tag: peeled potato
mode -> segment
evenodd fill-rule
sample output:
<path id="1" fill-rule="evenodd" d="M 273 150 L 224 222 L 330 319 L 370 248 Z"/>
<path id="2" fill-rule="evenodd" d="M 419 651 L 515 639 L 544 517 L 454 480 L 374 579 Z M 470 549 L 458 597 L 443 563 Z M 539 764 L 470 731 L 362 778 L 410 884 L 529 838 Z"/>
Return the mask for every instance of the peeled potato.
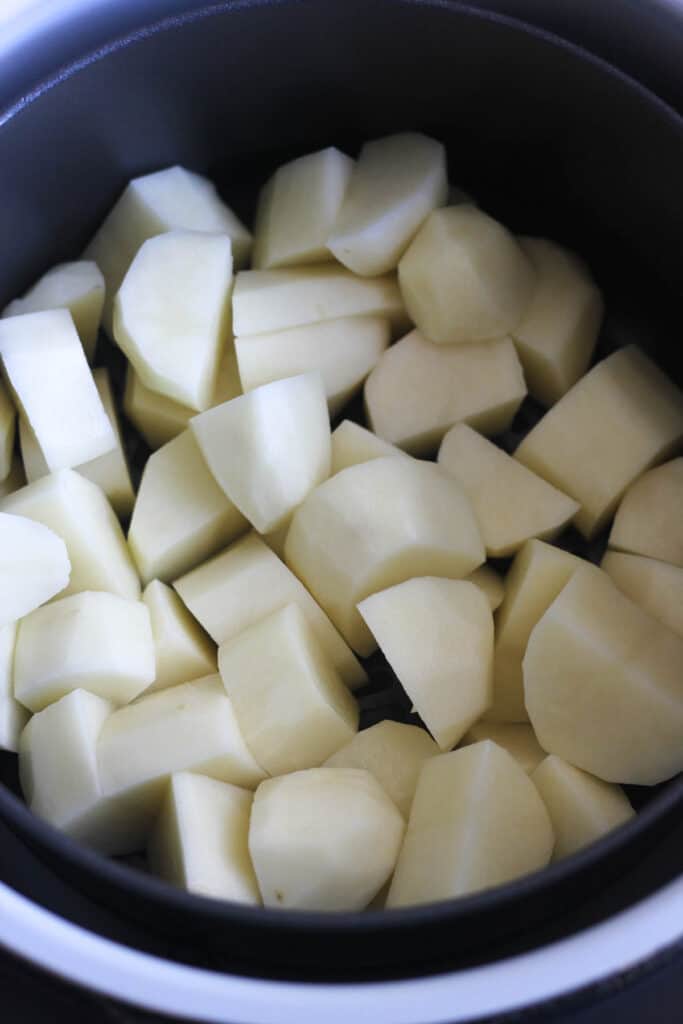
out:
<path id="1" fill-rule="evenodd" d="M 406 456 L 402 450 L 384 441 L 365 428 L 350 420 L 343 420 L 332 433 L 331 440 L 331 476 L 350 466 L 369 461 L 373 459 L 391 455 Z"/>
<path id="2" fill-rule="evenodd" d="M 619 505 L 609 538 L 609 546 L 618 550 L 652 557 L 683 568 L 683 458 L 679 457 L 645 473 L 630 486 Z"/>
<path id="3" fill-rule="evenodd" d="M 0 513 L 0 627 L 12 623 L 31 612 L 63 590 L 69 583 L 71 568 L 66 546 L 57 534 L 42 524 L 19 515 Z"/>
<path id="4" fill-rule="evenodd" d="M 476 569 L 466 579 L 480 588 L 485 595 L 488 601 L 492 612 L 497 610 L 504 598 L 505 588 L 503 581 L 497 572 L 488 565 L 484 565 Z"/>
<path id="5" fill-rule="evenodd" d="M 19 739 L 21 732 L 29 718 L 29 712 L 14 698 L 13 668 L 16 634 L 16 623 L 8 623 L 0 628 L 0 751 L 5 750 L 14 752 L 18 750 Z"/>
<path id="6" fill-rule="evenodd" d="M 145 589 L 141 598 L 149 611 L 155 651 L 155 675 L 153 683 L 147 687 L 146 693 L 172 686 L 214 673 L 217 669 L 217 654 L 215 646 L 172 589 L 159 580 L 152 580 Z"/>
<path id="7" fill-rule="evenodd" d="M 529 775 L 548 756 L 540 745 L 531 726 L 525 723 L 502 723 L 480 720 L 468 730 L 461 743 L 462 746 L 489 740 L 506 750 Z"/>
<path id="8" fill-rule="evenodd" d="M 601 565 L 619 589 L 624 594 L 664 625 L 683 637 L 683 568 L 651 558 L 608 550 L 603 558 Z"/>

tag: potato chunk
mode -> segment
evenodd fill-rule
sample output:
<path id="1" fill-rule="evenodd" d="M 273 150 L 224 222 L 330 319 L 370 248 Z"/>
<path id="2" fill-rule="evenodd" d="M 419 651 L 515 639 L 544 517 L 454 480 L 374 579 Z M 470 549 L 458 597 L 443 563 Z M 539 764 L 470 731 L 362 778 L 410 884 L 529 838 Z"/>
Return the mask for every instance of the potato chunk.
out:
<path id="1" fill-rule="evenodd" d="M 215 646 L 172 589 L 159 580 L 152 580 L 143 592 L 142 599 L 149 611 L 155 651 L 155 681 L 147 688 L 146 693 L 162 689 L 214 673 L 217 669 L 217 654 Z"/>
<path id="2" fill-rule="evenodd" d="M 18 750 L 19 738 L 22 731 L 29 718 L 29 712 L 14 698 L 13 671 L 13 666 L 16 636 L 16 623 L 8 623 L 0 628 L 0 751 L 4 750 L 14 752 Z"/>
<path id="3" fill-rule="evenodd" d="M 331 454 L 331 476 L 350 466 L 369 461 L 373 459 L 392 455 L 405 456 L 404 452 L 400 449 L 378 437 L 369 430 L 350 420 L 343 420 L 332 433 L 331 440 L 332 447 Z"/>
<path id="4" fill-rule="evenodd" d="M 366 381 L 364 394 L 367 414 L 372 430 L 382 438 L 415 455 L 426 455 L 435 451 L 448 429 L 456 422 L 464 421 L 484 434 L 495 435 L 508 428 L 527 391 L 521 366 L 511 339 L 505 338 L 475 345 L 439 346 L 428 341 L 417 331 L 412 331 L 384 353 Z"/>
<path id="5" fill-rule="evenodd" d="M 552 855 L 554 838 L 550 819 L 536 788 L 524 770 L 503 748 L 490 741 L 484 741 L 426 761 L 420 774 L 406 834 L 387 899 L 388 908 L 424 903 L 456 897 L 498 885 L 545 866 Z"/>
<path id="6" fill-rule="evenodd" d="M 505 587 L 503 581 L 497 572 L 488 565 L 483 565 L 476 569 L 467 578 L 468 581 L 473 583 L 483 591 L 489 603 L 492 612 L 496 611 L 504 599 Z"/>
<path id="7" fill-rule="evenodd" d="M 609 538 L 609 547 L 634 554 L 646 555 L 683 568 L 683 458 L 679 457 L 645 473 L 630 486 L 619 505 Z"/>
<path id="8" fill-rule="evenodd" d="M 621 592 L 637 604 L 650 615 L 683 637 L 683 568 L 669 563 L 642 556 L 608 550 L 603 558 L 601 565 Z"/>
<path id="9" fill-rule="evenodd" d="M 270 907 L 307 910 L 361 910 L 369 903 L 390 876 L 398 855 L 404 828 L 402 816 L 373 776 L 365 770 L 313 768 L 261 783 L 254 798 L 249 837 L 249 848 L 264 904 Z"/>
<path id="10" fill-rule="evenodd" d="M 483 544 L 470 504 L 458 484 L 436 466 L 411 459 L 387 457 L 356 465 L 342 471 L 315 489 L 295 512 L 285 546 L 286 561 L 313 594 L 352 648 L 362 656 L 371 653 L 377 645 L 355 606 L 366 597 L 415 576 L 437 575 L 451 577 L 464 577 L 485 560 Z"/>
<path id="11" fill-rule="evenodd" d="M 531 726 L 525 723 L 503 723 L 481 720 L 471 727 L 461 742 L 461 747 L 486 740 L 490 740 L 507 751 L 529 775 L 548 755 L 540 745 Z"/>
<path id="12" fill-rule="evenodd" d="M 5 481 L 10 474 L 12 467 L 14 444 L 16 433 L 16 412 L 14 404 L 4 384 L 0 378 L 0 481 Z"/>
<path id="13" fill-rule="evenodd" d="M 66 547 L 62 539 L 54 532 L 45 526 L 23 516 L 0 513 L 0 627 L 12 623 L 31 612 L 60 592 L 68 585 L 71 569 Z"/>
<path id="14" fill-rule="evenodd" d="M 409 315 L 424 337 L 435 343 L 463 343 L 487 340 L 509 334 L 519 323 L 533 295 L 535 273 L 530 262 L 512 235 L 498 222 L 474 206 L 465 204 L 434 211 L 428 216 L 400 261 L 398 271 L 400 288 Z"/>
<path id="15" fill-rule="evenodd" d="M 467 581 L 428 577 L 411 579 L 368 597 L 359 604 L 358 609 L 425 724 L 443 751 L 452 748 L 488 707 L 492 697 L 493 619 L 488 601 L 480 589 Z"/>
<path id="16" fill-rule="evenodd" d="M 592 570 L 576 572 L 531 632 L 523 665 L 525 697 L 530 719 L 543 748 L 606 781 L 646 785 L 656 784 L 683 770 L 683 679 L 679 670 L 683 660 L 683 638 L 666 628 L 624 596 L 604 573 Z"/>
<path id="17" fill-rule="evenodd" d="M 636 346 L 626 346 L 596 365 L 547 413 L 522 441 L 514 454 L 518 460 L 579 502 L 582 506 L 574 522 L 585 537 L 590 538 L 606 524 L 629 485 L 644 471 L 668 456 L 683 438 L 683 394 Z"/>

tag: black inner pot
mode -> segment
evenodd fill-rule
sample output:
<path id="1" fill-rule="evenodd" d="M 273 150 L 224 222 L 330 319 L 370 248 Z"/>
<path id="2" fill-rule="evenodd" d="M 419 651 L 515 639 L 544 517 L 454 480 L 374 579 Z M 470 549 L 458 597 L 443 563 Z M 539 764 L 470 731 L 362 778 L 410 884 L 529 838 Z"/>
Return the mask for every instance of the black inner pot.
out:
<path id="1" fill-rule="evenodd" d="M 681 383 L 678 310 L 683 284 L 680 244 L 682 236 L 683 124 L 674 111 L 609 65 L 528 26 L 455 3 L 413 0 L 248 0 L 218 4 L 143 30 L 67 68 L 0 115 L 0 307 L 56 260 L 76 257 L 130 176 L 178 162 L 212 176 L 230 205 L 250 222 L 259 187 L 277 162 L 333 143 L 355 154 L 362 140 L 401 129 L 421 129 L 447 142 L 451 178 L 515 231 L 551 237 L 573 247 L 587 259 L 606 297 L 608 312 L 597 355 L 634 340 Z M 133 866 L 106 860 L 75 844 L 30 814 L 17 797 L 16 758 L 0 756 L 0 878 L 56 912 L 112 938 L 182 961 L 223 970 L 269 976 L 346 979 L 423 973 L 488 961 L 541 943 L 608 915 L 677 874 L 683 851 L 683 780 L 629 792 L 640 812 L 631 823 L 562 863 L 502 887 L 459 900 L 388 913 L 326 915 L 264 910 L 211 901 L 171 889 Z M 385 716 L 409 720 L 409 710 L 381 657 L 369 663 L 372 680 L 361 699 L 365 726 Z M 510 450 L 541 411 L 528 399 L 502 443 Z M 99 353 L 121 385 L 121 356 L 102 338 Z M 561 542 L 597 560 L 605 537 L 587 547 L 571 531 Z M 126 438 L 138 469 L 147 451 L 131 430 Z"/>

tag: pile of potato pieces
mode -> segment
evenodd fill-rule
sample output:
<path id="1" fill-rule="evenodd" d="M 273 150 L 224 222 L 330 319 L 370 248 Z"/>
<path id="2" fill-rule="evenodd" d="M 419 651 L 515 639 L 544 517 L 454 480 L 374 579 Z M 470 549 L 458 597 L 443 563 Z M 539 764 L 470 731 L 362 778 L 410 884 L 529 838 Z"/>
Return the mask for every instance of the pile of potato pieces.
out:
<path id="1" fill-rule="evenodd" d="M 170 882 L 211 897 L 289 909 L 361 911 L 447 899 L 503 883 L 577 851 L 633 816 L 621 784 L 654 785 L 683 770 L 683 457 L 683 395 L 636 346 L 623 347 L 589 369 L 603 314 L 602 296 L 583 261 L 553 241 L 515 236 L 449 185 L 443 146 L 422 134 L 406 133 L 366 143 L 356 161 L 332 147 L 280 166 L 261 191 L 253 238 L 204 177 L 176 166 L 130 181 L 80 260 L 54 268 L 4 311 L 0 326 L 0 574 L 0 748 L 18 751 L 22 790 L 34 813 L 100 852 L 116 856 L 146 849 L 151 868 Z M 359 706 L 352 692 L 369 682 L 363 660 L 380 648 L 425 727 L 386 720 L 358 732 Z M 91 369 L 99 324 L 129 359 L 122 411 L 153 450 L 134 494 L 106 368 Z M 614 519 L 602 569 L 550 543 L 572 524 L 589 540 Z M 548 410 L 511 456 L 490 439 L 507 430 L 527 392 Z M 363 388 L 368 429 L 343 417 L 332 432 L 329 421 Z M 505 579 L 486 560 L 512 557 Z"/>

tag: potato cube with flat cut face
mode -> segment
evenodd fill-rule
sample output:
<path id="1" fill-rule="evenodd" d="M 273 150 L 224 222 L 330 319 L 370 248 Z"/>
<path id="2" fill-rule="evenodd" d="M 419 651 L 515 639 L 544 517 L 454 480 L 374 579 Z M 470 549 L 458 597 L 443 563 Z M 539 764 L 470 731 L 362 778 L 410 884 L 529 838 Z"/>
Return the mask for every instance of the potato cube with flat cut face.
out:
<path id="1" fill-rule="evenodd" d="M 498 573 L 490 565 L 482 565 L 467 577 L 468 581 L 473 583 L 483 591 L 489 603 L 492 612 L 496 611 L 504 599 L 505 587 L 503 581 Z"/>
<path id="2" fill-rule="evenodd" d="M 20 735 L 29 718 L 29 712 L 15 698 L 14 694 L 13 673 L 13 665 L 17 627 L 15 623 L 9 623 L 0 627 L 0 750 L 17 752 Z"/>
<path id="3" fill-rule="evenodd" d="M 146 693 L 172 686 L 214 673 L 217 669 L 217 656 L 216 647 L 173 590 L 161 581 L 153 580 L 145 588 L 142 599 L 149 611 L 155 651 L 155 677 L 153 683 L 147 688 Z"/>
<path id="4" fill-rule="evenodd" d="M 540 745 L 531 726 L 526 723 L 502 723 L 484 720 L 480 720 L 471 727 L 461 742 L 461 747 L 486 740 L 490 740 L 507 751 L 529 775 L 546 757 L 546 753 Z"/>
<path id="5" fill-rule="evenodd" d="M 679 457 L 645 473 L 630 486 L 619 505 L 609 538 L 609 547 L 634 554 L 646 555 L 683 568 L 683 458 Z"/>
<path id="6" fill-rule="evenodd" d="M 4 384 L 0 381 L 0 481 L 5 481 L 10 474 L 12 466 L 16 428 L 16 412 L 14 404 Z"/>
<path id="7" fill-rule="evenodd" d="M 70 562 L 64 542 L 57 534 L 42 524 L 22 516 L 0 513 L 0 627 L 12 623 L 31 612 L 63 590 L 68 585 L 71 569 Z"/>
<path id="8" fill-rule="evenodd" d="M 350 420 L 343 420 L 332 433 L 331 440 L 332 447 L 331 476 L 350 466 L 369 461 L 373 459 L 393 455 L 406 456 L 402 450 L 383 440 L 369 430 Z"/>
<path id="9" fill-rule="evenodd" d="M 604 556 L 601 565 L 619 589 L 624 594 L 655 618 L 683 637 L 683 567 L 643 556 L 608 550 Z"/>

